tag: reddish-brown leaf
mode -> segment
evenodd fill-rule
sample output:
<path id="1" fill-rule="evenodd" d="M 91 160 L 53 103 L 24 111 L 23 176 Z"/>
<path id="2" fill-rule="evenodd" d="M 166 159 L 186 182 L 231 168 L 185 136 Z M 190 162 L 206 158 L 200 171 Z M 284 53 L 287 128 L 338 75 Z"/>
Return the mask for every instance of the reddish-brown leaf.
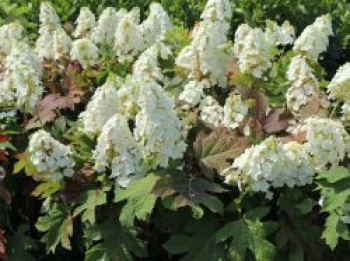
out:
<path id="1" fill-rule="evenodd" d="M 11 140 L 12 139 L 8 136 L 3 134 L 0 134 L 0 143 L 7 142 Z"/>
<path id="2" fill-rule="evenodd" d="M 274 108 L 269 114 L 266 118 L 264 122 L 263 128 L 266 133 L 270 134 L 277 133 L 286 129 L 287 129 L 290 119 L 291 121 L 291 116 L 287 111 L 285 108 Z"/>
<path id="3" fill-rule="evenodd" d="M 27 123 L 26 128 L 27 129 L 29 129 L 43 126 L 43 125 L 48 122 L 52 122 L 57 116 L 57 112 L 56 114 L 55 110 L 60 109 L 68 109 L 72 110 L 74 108 L 74 104 L 65 96 L 62 96 L 58 94 L 48 94 L 44 99 L 40 101 L 36 107 L 36 113 L 34 117 Z"/>
<path id="4" fill-rule="evenodd" d="M 8 162 L 9 160 L 8 156 L 8 152 L 5 150 L 0 150 L 0 162 Z"/>

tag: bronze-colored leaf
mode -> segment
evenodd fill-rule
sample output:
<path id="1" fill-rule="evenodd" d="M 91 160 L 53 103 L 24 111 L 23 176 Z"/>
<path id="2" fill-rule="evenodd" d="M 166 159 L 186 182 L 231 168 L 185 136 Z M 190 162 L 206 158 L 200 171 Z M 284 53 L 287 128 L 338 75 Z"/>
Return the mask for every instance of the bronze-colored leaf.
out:
<path id="1" fill-rule="evenodd" d="M 292 119 L 292 115 L 284 108 L 274 108 L 269 114 L 266 118 L 264 122 L 263 128 L 266 133 L 270 134 L 277 133 L 281 131 L 286 130 L 289 125 L 289 121 Z"/>

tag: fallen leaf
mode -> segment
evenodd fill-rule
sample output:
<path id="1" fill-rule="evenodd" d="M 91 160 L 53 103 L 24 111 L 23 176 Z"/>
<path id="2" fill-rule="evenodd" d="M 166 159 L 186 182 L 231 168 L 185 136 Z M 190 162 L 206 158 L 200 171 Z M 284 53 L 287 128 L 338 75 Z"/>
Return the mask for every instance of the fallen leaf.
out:
<path id="1" fill-rule="evenodd" d="M 277 133 L 286 129 L 287 129 L 290 120 L 292 115 L 288 113 L 286 109 L 284 108 L 274 108 L 269 114 L 264 121 L 263 128 L 266 133 L 270 134 Z"/>

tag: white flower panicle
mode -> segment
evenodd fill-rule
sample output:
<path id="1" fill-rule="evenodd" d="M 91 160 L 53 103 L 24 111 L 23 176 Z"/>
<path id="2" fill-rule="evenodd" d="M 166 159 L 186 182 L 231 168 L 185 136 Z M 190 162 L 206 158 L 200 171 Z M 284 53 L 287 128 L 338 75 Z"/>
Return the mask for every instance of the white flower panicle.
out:
<path id="1" fill-rule="evenodd" d="M 155 80 L 163 80 L 164 76 L 161 71 L 161 68 L 158 67 L 158 58 L 167 59 L 171 54 L 171 49 L 167 46 L 161 43 L 156 43 L 150 47 L 145 50 L 138 58 L 133 65 L 133 76 L 139 77 L 141 78 L 146 77 L 151 78 Z"/>
<path id="2" fill-rule="evenodd" d="M 205 96 L 203 100 L 201 101 L 200 106 L 200 119 L 205 123 L 210 126 L 217 127 L 223 126 L 224 116 L 224 110 L 222 106 L 211 96 Z"/>
<path id="3" fill-rule="evenodd" d="M 331 16 L 328 14 L 317 18 L 313 24 L 306 27 L 299 37 L 295 41 L 293 50 L 297 51 L 304 52 L 309 55 L 311 59 L 317 60 L 320 54 L 326 50 L 328 46 L 329 42 L 329 36 L 333 35 Z"/>
<path id="4" fill-rule="evenodd" d="M 271 65 L 269 59 L 269 55 L 270 45 L 265 36 L 264 32 L 259 28 L 251 28 L 246 25 L 241 25 L 237 30 L 235 37 L 234 50 L 234 54 L 238 61 L 239 70 L 243 73 L 248 73 L 252 75 L 257 78 L 262 78 L 264 73 Z"/>
<path id="5" fill-rule="evenodd" d="M 295 32 L 294 27 L 288 22 L 290 21 L 285 21 L 280 27 L 276 22 L 268 20 L 267 19 L 266 26 L 265 35 L 267 42 L 271 45 L 277 45 L 275 46 L 282 45 L 286 45 L 291 44 L 294 42 L 295 36 Z"/>
<path id="6" fill-rule="evenodd" d="M 32 113 L 37 103 L 41 98 L 43 91 L 41 84 L 41 80 L 42 68 L 38 58 L 26 43 L 20 41 L 16 46 L 12 48 L 11 53 L 6 57 L 5 64 L 6 71 L 5 78 L 0 85 L 1 92 L 0 97 L 0 107 L 7 107 L 13 109 L 19 109 L 28 113 Z"/>
<path id="7" fill-rule="evenodd" d="M 150 46 L 157 42 L 162 41 L 166 33 L 172 26 L 170 19 L 167 13 L 162 6 L 158 3 L 151 3 L 150 8 L 150 13 L 148 17 L 140 26 L 141 33 L 147 46 Z"/>
<path id="8" fill-rule="evenodd" d="M 55 11 L 52 7 L 47 4 L 43 2 L 41 6 L 40 20 L 41 22 L 39 32 L 40 34 L 36 42 L 36 47 L 35 49 L 38 55 L 41 60 L 46 59 L 53 60 L 57 60 L 69 56 L 71 45 L 71 40 L 64 29 L 61 27 L 59 19 Z"/>
<path id="9" fill-rule="evenodd" d="M 89 134 L 94 134 L 98 133 L 102 131 L 103 127 L 110 118 L 120 110 L 118 104 L 119 102 L 118 89 L 121 85 L 120 79 L 113 76 L 110 76 L 104 85 L 98 88 L 95 92 L 93 96 L 87 105 L 86 110 L 79 115 L 79 118 L 82 120 L 84 133 L 85 132 Z"/>
<path id="10" fill-rule="evenodd" d="M 324 119 L 310 118 L 306 120 L 307 140 L 307 148 L 310 153 L 313 157 L 313 163 L 317 170 L 323 170 L 329 163 L 332 168 L 338 166 L 341 161 L 346 157 L 350 150 L 350 138 L 344 127 L 341 122 L 329 119 Z"/>
<path id="11" fill-rule="evenodd" d="M 296 55 L 298 56 L 293 57 L 289 66 L 288 70 L 286 74 L 288 80 L 291 84 L 291 87 L 288 89 L 286 94 L 287 106 L 293 114 L 298 115 L 300 108 L 316 97 L 319 89 L 317 80 L 313 73 L 313 71 L 306 61 L 305 58 L 300 55 Z"/>
<path id="12" fill-rule="evenodd" d="M 53 59 L 58 60 L 62 58 L 63 57 L 69 57 L 70 52 L 72 44 L 71 38 L 67 35 L 66 31 L 62 28 L 60 28 L 56 30 L 53 35 Z"/>
<path id="13" fill-rule="evenodd" d="M 6 56 L 7 55 L 11 52 L 11 49 L 15 46 L 16 46 L 17 42 L 22 39 L 23 29 L 22 25 L 18 23 L 9 23 L 11 24 L 7 24 L 0 26 L 0 40 L 1 38 L 0 47 L 0 55 Z"/>
<path id="14" fill-rule="evenodd" d="M 335 75 L 329 84 L 327 88 L 327 90 L 329 94 L 329 98 L 332 99 L 342 101 L 349 103 L 350 101 L 350 62 L 347 63 L 343 65 L 344 66 L 339 67 Z"/>
<path id="15" fill-rule="evenodd" d="M 229 95 L 230 96 L 226 99 L 225 104 L 223 109 L 224 111 L 223 124 L 227 127 L 231 129 L 235 129 L 240 126 L 247 115 L 248 113 L 249 108 L 247 104 L 242 98 L 242 96 L 238 94 L 233 93 Z"/>
<path id="16" fill-rule="evenodd" d="M 96 45 L 89 39 L 85 38 L 81 39 L 78 39 L 74 41 L 73 40 L 72 47 L 70 54 L 71 60 L 77 60 L 82 66 L 85 69 L 97 64 L 98 56 L 98 49 Z"/>
<path id="17" fill-rule="evenodd" d="M 207 20 L 218 21 L 216 20 L 224 21 L 224 20 L 228 21 L 232 18 L 231 4 L 229 0 L 209 0 L 206 5 L 201 17 L 203 20 Z"/>
<path id="18" fill-rule="evenodd" d="M 60 27 L 60 20 L 54 8 L 47 3 L 48 2 L 43 1 L 41 4 L 40 8 L 40 12 L 39 19 L 40 23 L 41 23 L 39 31 L 41 33 L 42 29 L 43 30 L 53 31 Z"/>
<path id="19" fill-rule="evenodd" d="M 75 23 L 77 24 L 76 29 L 73 34 L 74 37 L 79 38 L 91 37 L 91 32 L 95 27 L 96 23 L 94 14 L 92 13 L 88 7 L 81 7 L 79 15 Z"/>
<path id="20" fill-rule="evenodd" d="M 129 18 L 125 15 L 118 24 L 115 34 L 115 41 L 114 48 L 121 61 L 133 59 L 133 57 L 137 55 L 145 49 L 145 45 L 139 25 Z"/>
<path id="21" fill-rule="evenodd" d="M 198 80 L 202 77 L 206 77 L 213 84 L 217 84 L 222 87 L 226 87 L 227 83 L 227 77 L 226 77 L 231 59 L 231 55 L 229 51 L 225 49 L 227 42 L 227 35 L 229 24 L 221 21 L 214 22 L 208 21 L 202 21 L 195 30 L 193 40 L 191 44 L 183 48 L 174 62 L 179 66 L 185 69 L 189 72 L 189 78 L 197 79 Z"/>
<path id="22" fill-rule="evenodd" d="M 75 163 L 72 158 L 72 154 L 69 146 L 64 145 L 52 137 L 51 134 L 43 130 L 38 130 L 31 136 L 28 147 L 29 158 L 32 164 L 35 166 L 39 173 L 38 174 L 39 178 L 46 180 L 50 180 L 59 181 L 63 179 L 63 177 L 72 177 L 74 173 L 74 169 Z"/>
<path id="23" fill-rule="evenodd" d="M 142 166 L 142 155 L 140 146 L 136 142 L 131 132 L 126 118 L 118 113 L 108 120 L 98 138 L 96 147 L 93 154 L 93 157 L 95 161 L 95 169 L 99 172 L 104 172 L 107 168 L 111 168 L 111 178 L 115 178 L 117 183 L 124 187 L 125 187 L 133 180 L 140 177 L 144 174 L 144 170 Z"/>
<path id="24" fill-rule="evenodd" d="M 114 39 L 115 35 L 114 35 L 121 17 L 116 11 L 115 8 L 109 7 L 105 9 L 104 9 L 99 18 L 96 26 L 93 30 L 91 36 L 92 41 L 96 44 L 102 44 L 110 46 L 113 46 L 114 42 Z"/>
<path id="25" fill-rule="evenodd" d="M 199 104 L 202 99 L 204 96 L 204 85 L 206 84 L 201 81 L 192 80 L 185 85 L 183 91 L 181 92 L 179 96 L 179 100 L 193 107 Z"/>
<path id="26" fill-rule="evenodd" d="M 229 169 L 225 170 L 222 174 L 226 176 L 226 182 L 236 181 L 240 187 L 245 186 L 249 186 L 252 191 L 261 192 L 265 192 L 267 197 L 271 199 L 272 195 L 271 188 L 278 188 L 287 185 L 288 187 L 303 186 L 311 182 L 315 172 L 310 163 L 309 156 L 304 146 L 295 142 L 291 142 L 283 145 L 278 138 L 270 137 L 259 144 L 245 150 L 243 154 L 236 158 L 233 164 Z"/>
<path id="27" fill-rule="evenodd" d="M 170 159 L 181 159 L 186 148 L 186 144 L 184 141 L 184 136 L 182 132 L 182 121 L 177 117 L 172 100 L 168 98 L 162 87 L 155 82 L 151 81 L 144 82 L 139 96 L 138 105 L 140 109 L 139 113 L 136 116 L 134 134 L 135 138 L 142 148 L 143 156 L 148 165 L 153 168 L 159 167 L 167 167 Z"/>

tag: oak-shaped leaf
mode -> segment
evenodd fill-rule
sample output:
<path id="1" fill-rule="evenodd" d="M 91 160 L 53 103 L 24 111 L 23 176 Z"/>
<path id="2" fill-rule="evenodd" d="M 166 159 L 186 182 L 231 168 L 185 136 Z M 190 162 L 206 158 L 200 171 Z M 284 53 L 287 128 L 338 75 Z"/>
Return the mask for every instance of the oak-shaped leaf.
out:
<path id="1" fill-rule="evenodd" d="M 234 158 L 240 155 L 247 148 L 247 143 L 244 137 L 240 137 L 237 133 L 229 130 L 225 128 L 215 128 L 212 132 L 208 134 L 203 131 L 199 133 L 193 145 L 193 149 L 195 158 L 199 161 L 201 168 L 205 174 L 209 174 L 214 170 L 220 173 L 231 165 Z"/>
<path id="2" fill-rule="evenodd" d="M 141 240 L 136 237 L 136 231 L 130 228 L 130 229 L 125 228 L 118 223 L 114 220 L 107 219 L 103 223 L 93 227 L 87 227 L 84 232 L 84 236 L 88 241 L 92 242 L 88 249 L 85 253 L 85 261 L 131 261 L 135 260 L 134 256 L 141 258 L 147 256 L 147 252 L 145 247 Z"/>
<path id="3" fill-rule="evenodd" d="M 36 260 L 34 256 L 30 254 L 30 250 L 36 250 L 37 248 L 37 244 L 35 240 L 29 236 L 28 235 L 28 226 L 23 224 L 18 227 L 16 232 L 13 235 L 9 236 L 6 248 L 7 250 L 7 259 L 4 260 L 15 261 L 34 261 Z M 2 261 L 3 259 L 0 258 Z"/>
<path id="4" fill-rule="evenodd" d="M 150 172 L 148 175 L 140 179 L 134 181 L 129 184 L 127 188 L 121 188 L 117 187 L 115 191 L 115 196 L 114 201 L 117 203 L 122 201 L 126 201 L 126 202 L 122 209 L 120 214 L 119 219 L 122 225 L 128 227 L 132 226 L 136 218 L 140 220 L 145 221 L 152 212 L 155 205 L 157 199 L 157 195 L 153 194 L 152 191 L 160 177 Z"/>
<path id="5" fill-rule="evenodd" d="M 73 217 L 68 213 L 66 208 L 58 203 L 54 203 L 50 208 L 48 213 L 44 216 L 39 217 L 38 221 L 35 225 L 39 232 L 45 233 L 41 239 L 41 242 L 45 243 L 48 252 L 55 252 L 57 245 L 61 244 L 63 248 L 71 250 L 70 238 L 73 234 Z"/>
<path id="6" fill-rule="evenodd" d="M 59 94 L 54 93 L 46 96 L 38 103 L 35 109 L 35 113 L 33 118 L 29 120 L 27 124 L 26 125 L 26 129 L 31 129 L 39 127 L 42 127 L 45 123 L 54 121 L 57 116 L 57 114 L 56 110 L 63 109 L 68 109 L 72 110 L 74 108 L 74 104 L 73 102 L 69 100 L 67 96 L 62 96 Z"/>

